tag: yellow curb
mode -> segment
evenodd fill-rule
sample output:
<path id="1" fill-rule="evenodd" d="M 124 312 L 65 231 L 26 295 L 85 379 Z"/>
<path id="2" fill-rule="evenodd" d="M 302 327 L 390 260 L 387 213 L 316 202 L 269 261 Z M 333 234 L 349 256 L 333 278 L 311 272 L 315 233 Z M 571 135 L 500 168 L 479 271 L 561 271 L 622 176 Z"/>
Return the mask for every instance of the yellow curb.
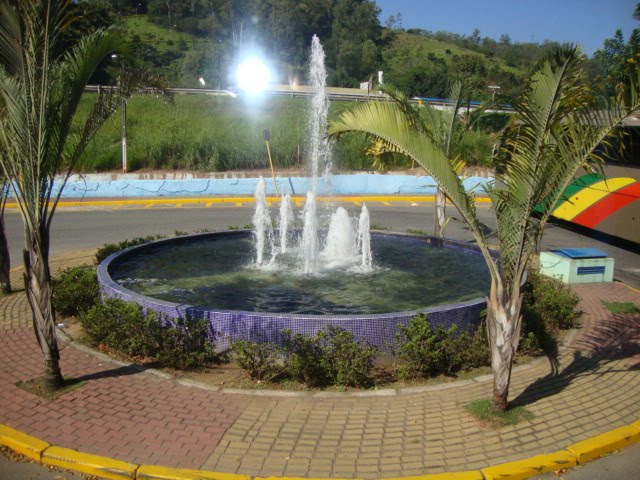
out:
<path id="1" fill-rule="evenodd" d="M 484 478 L 482 474 L 479 470 L 474 470 L 470 471 L 466 471 L 445 473 L 432 474 L 413 476 L 390 478 L 386 478 L 383 480 L 483 480 Z"/>
<path id="2" fill-rule="evenodd" d="M 163 197 L 109 200 L 66 201 L 62 200 L 58 203 L 58 207 L 89 207 L 135 205 L 144 205 L 148 206 L 155 205 L 194 204 L 231 204 L 254 203 L 254 197 L 243 196 L 245 197 L 219 197 L 215 198 L 207 197 L 189 197 L 185 198 L 171 197 Z M 350 202 L 405 202 L 434 201 L 434 195 L 416 196 L 390 196 L 352 196 L 318 197 L 317 201 L 324 202 L 331 202 L 335 201 Z M 489 197 L 475 197 L 475 203 L 490 203 Z M 292 196 L 292 201 L 304 201 L 305 197 L 301 195 Z M 280 197 L 274 196 L 269 196 L 266 201 L 275 202 L 280 201 Z M 7 202 L 6 208 L 18 208 L 17 202 Z"/>
<path id="3" fill-rule="evenodd" d="M 0 444 L 9 448 L 23 455 L 39 462 L 41 461 L 42 452 L 46 449 L 50 447 L 50 444 L 39 439 L 26 434 L 0 423 Z"/>
<path id="4" fill-rule="evenodd" d="M 550 454 L 546 454 L 532 457 L 522 460 L 497 465 L 481 469 L 483 475 L 485 480 L 519 480 L 528 478 L 539 475 L 543 473 L 561 469 L 565 469 L 573 467 L 577 465 L 576 455 L 568 451 L 564 450 Z"/>
<path id="5" fill-rule="evenodd" d="M 136 480 L 225 480 L 249 480 L 253 477 L 247 475 L 231 474 L 207 471 L 171 468 L 158 466 L 141 465 L 136 473 Z"/>
<path id="6" fill-rule="evenodd" d="M 635 292 L 640 293 L 640 289 L 638 289 L 632 286 L 627 284 L 627 283 L 621 281 L 620 283 L 626 287 L 634 291 Z"/>
<path id="7" fill-rule="evenodd" d="M 255 480 L 363 480 L 358 477 L 351 478 L 337 477 L 336 478 L 330 477 L 278 477 L 270 476 L 268 477 L 255 477 Z"/>
<path id="8" fill-rule="evenodd" d="M 6 446 L 43 464 L 55 466 L 112 479 L 185 480 L 341 480 L 300 477 L 255 477 L 244 475 L 143 465 L 140 466 L 109 458 L 85 453 L 66 448 L 51 446 L 44 442 L 0 423 L 0 445 Z M 513 480 L 529 478 L 550 471 L 570 468 L 640 441 L 640 420 L 628 425 L 571 445 L 567 449 L 550 454 L 540 455 L 517 461 L 488 467 L 477 471 L 450 472 L 417 476 L 387 478 L 383 480 Z"/>
<path id="9" fill-rule="evenodd" d="M 120 480 L 130 480 L 135 478 L 136 470 L 139 466 L 133 464 L 101 456 L 79 452 L 71 449 L 53 446 L 45 450 L 42 454 L 42 464 L 59 467 L 76 471 L 87 474 L 94 475 L 109 479 Z"/>
<path id="10" fill-rule="evenodd" d="M 624 426 L 568 446 L 567 449 L 576 455 L 578 463 L 582 464 L 640 441 L 640 430 L 633 424 L 628 426 Z"/>

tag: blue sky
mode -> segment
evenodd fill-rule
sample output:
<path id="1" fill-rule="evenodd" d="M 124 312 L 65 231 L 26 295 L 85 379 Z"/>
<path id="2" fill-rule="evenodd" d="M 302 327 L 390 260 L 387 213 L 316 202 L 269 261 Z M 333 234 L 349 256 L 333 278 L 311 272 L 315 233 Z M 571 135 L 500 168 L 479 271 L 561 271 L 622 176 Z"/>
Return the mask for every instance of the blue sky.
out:
<path id="1" fill-rule="evenodd" d="M 546 39 L 580 44 L 589 55 L 602 46 L 604 39 L 612 37 L 618 28 L 622 29 L 626 39 L 634 28 L 640 25 L 632 16 L 633 11 L 639 0 L 447 0 L 443 1 L 427 0 L 375 0 L 382 11 L 380 18 L 382 25 L 390 15 L 402 13 L 402 28 L 418 28 L 434 31 L 443 30 L 455 33 L 470 35 L 475 28 L 479 28 L 481 37 L 489 37 L 497 40 L 504 33 L 509 34 L 512 41 L 525 42 L 541 42 Z"/>

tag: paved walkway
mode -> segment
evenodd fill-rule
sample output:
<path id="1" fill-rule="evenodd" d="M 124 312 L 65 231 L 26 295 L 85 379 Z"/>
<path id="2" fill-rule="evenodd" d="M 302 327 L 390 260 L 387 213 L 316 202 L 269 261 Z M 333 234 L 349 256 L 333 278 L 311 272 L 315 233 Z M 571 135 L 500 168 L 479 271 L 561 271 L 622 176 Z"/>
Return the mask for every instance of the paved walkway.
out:
<path id="1" fill-rule="evenodd" d="M 640 293 L 620 283 L 576 286 L 584 313 L 583 326 L 560 352 L 554 365 L 544 359 L 514 370 L 510 397 L 515 404 L 524 405 L 536 415 L 532 421 L 498 430 L 485 427 L 467 414 L 462 406 L 471 400 L 490 397 L 492 380 L 488 377 L 428 387 L 363 392 L 359 394 L 301 394 L 288 397 L 213 391 L 185 385 L 130 367 L 110 364 L 71 345 L 62 345 L 62 370 L 67 375 L 87 380 L 81 388 L 48 402 L 17 388 L 15 383 L 42 375 L 42 361 L 30 324 L 27 301 L 22 291 L 0 299 L 0 421 L 51 443 L 132 462 L 265 476 L 320 476 L 373 478 L 467 470 L 555 451 L 573 443 L 640 419 L 640 315 L 613 315 L 602 307 L 601 300 L 640 302 Z M 58 259 L 53 268 L 90 260 L 91 252 L 85 251 Z"/>

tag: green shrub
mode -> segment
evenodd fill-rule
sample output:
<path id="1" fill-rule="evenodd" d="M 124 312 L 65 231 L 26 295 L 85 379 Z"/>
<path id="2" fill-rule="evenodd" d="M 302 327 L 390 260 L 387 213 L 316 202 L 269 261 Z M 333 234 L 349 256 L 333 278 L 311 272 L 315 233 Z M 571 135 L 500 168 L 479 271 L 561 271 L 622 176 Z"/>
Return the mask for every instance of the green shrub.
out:
<path id="1" fill-rule="evenodd" d="M 366 387 L 371 385 L 372 381 L 371 376 L 371 372 L 373 368 L 373 360 L 376 354 L 375 348 L 363 342 L 356 342 L 352 333 L 338 327 L 330 326 L 326 330 L 327 339 L 325 352 L 330 368 L 332 380 L 334 384 L 361 387 Z"/>
<path id="2" fill-rule="evenodd" d="M 283 332 L 286 371 L 291 377 L 312 387 L 317 387 L 332 384 L 359 387 L 369 386 L 372 382 L 371 375 L 376 349 L 363 342 L 355 341 L 352 333 L 335 326 L 329 326 L 312 336 L 301 334 L 292 335 L 287 331 Z"/>
<path id="3" fill-rule="evenodd" d="M 572 329 L 580 313 L 578 309 L 579 297 L 568 286 L 558 279 L 547 277 L 531 270 L 524 290 L 523 309 L 524 317 L 529 316 L 529 326 L 534 321 L 541 320 L 548 329 L 552 331 L 560 329 Z"/>
<path id="4" fill-rule="evenodd" d="M 283 333 L 284 346 L 286 354 L 286 367 L 287 373 L 297 380 L 311 387 L 318 387 L 328 385 L 331 379 L 331 366 L 325 353 L 327 348 L 327 336 L 325 332 L 321 331 L 312 337 L 305 334 L 296 334 L 292 336 L 288 330 Z"/>
<path id="5" fill-rule="evenodd" d="M 102 344 L 130 355 L 146 357 L 151 356 L 159 349 L 160 332 L 161 328 L 160 324 L 153 312 L 143 315 L 141 306 L 135 303 L 127 302 L 117 299 L 108 299 L 103 303 L 96 304 L 79 318 L 85 331 L 94 344 Z"/>
<path id="6" fill-rule="evenodd" d="M 232 350 L 239 366 L 248 373 L 253 380 L 273 381 L 284 373 L 284 367 L 281 360 L 283 350 L 277 344 L 269 342 L 263 343 L 259 343 L 247 340 L 235 340 L 232 345 Z"/>
<path id="7" fill-rule="evenodd" d="M 100 263 L 109 256 L 114 253 L 136 245 L 144 244 L 157 239 L 164 238 L 160 235 L 154 235 L 156 236 L 139 237 L 129 240 L 127 239 L 121 242 L 115 244 L 113 243 L 106 244 L 97 251 L 95 256 L 96 264 Z"/>
<path id="8" fill-rule="evenodd" d="M 543 353 L 552 354 L 558 345 L 554 335 L 560 330 L 573 328 L 580 313 L 578 309 L 579 297 L 565 284 L 559 280 L 544 276 L 534 271 L 530 271 L 523 293 L 521 337 L 518 352 L 522 354 L 536 356 Z"/>
<path id="9" fill-rule="evenodd" d="M 518 353 L 525 355 L 536 356 L 542 355 L 543 352 L 538 335 L 531 331 L 522 334 L 519 343 L 518 349 Z"/>
<path id="10" fill-rule="evenodd" d="M 399 378 L 408 379 L 424 378 L 449 372 L 451 368 L 451 341 L 457 330 L 457 326 L 451 326 L 448 330 L 440 326 L 433 329 L 426 314 L 419 314 L 411 319 L 409 325 L 402 327 L 396 336 L 396 342 L 398 346 L 397 355 L 403 362 L 398 369 Z"/>
<path id="11" fill-rule="evenodd" d="M 161 328 L 160 343 L 156 357 L 163 365 L 173 368 L 185 370 L 196 370 L 219 361 L 219 357 L 214 350 L 210 338 L 208 321 L 204 319 L 198 320 L 188 318 L 178 320 L 175 326 L 168 326 Z"/>
<path id="12" fill-rule="evenodd" d="M 167 324 L 152 311 L 143 314 L 141 306 L 135 303 L 114 299 L 109 299 L 102 303 L 97 304 L 79 317 L 82 325 L 93 344 L 102 344 L 131 356 L 156 358 L 163 366 L 181 369 L 198 369 L 215 362 L 219 359 L 213 349 L 210 339 L 208 321 L 188 319 L 178 321 L 175 327 Z"/>
<path id="13" fill-rule="evenodd" d="M 65 316 L 76 316 L 88 310 L 99 301 L 100 291 L 95 268 L 88 266 L 79 266 L 65 269 L 53 280 L 53 294 L 52 299 L 55 310 L 59 313 Z"/>
<path id="14" fill-rule="evenodd" d="M 480 367 L 490 365 L 490 352 L 486 330 L 486 324 L 483 318 L 483 320 L 474 332 L 470 332 L 464 331 L 452 336 L 446 346 L 448 350 L 449 366 L 448 372 L 451 373 L 461 370 L 468 370 Z"/>

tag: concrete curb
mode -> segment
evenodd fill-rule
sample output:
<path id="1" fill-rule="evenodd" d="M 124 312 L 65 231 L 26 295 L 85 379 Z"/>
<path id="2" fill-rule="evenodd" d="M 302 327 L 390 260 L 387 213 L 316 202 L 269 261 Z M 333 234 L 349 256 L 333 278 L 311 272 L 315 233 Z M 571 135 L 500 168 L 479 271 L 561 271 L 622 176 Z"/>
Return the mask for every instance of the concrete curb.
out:
<path id="1" fill-rule="evenodd" d="M 293 477 L 271 477 L 265 478 L 246 475 L 146 465 L 132 464 L 107 457 L 99 456 L 49 444 L 39 439 L 0 423 L 0 446 L 5 446 L 40 463 L 116 480 L 191 480 L 202 479 L 225 480 L 303 480 Z M 516 461 L 487 467 L 477 470 L 388 478 L 383 480 L 521 480 L 559 469 L 568 469 L 588 462 L 640 441 L 640 420 L 633 423 L 570 445 L 566 449 L 549 454 L 544 454 Z M 343 480 L 337 478 L 317 479 L 308 478 L 307 480 Z"/>

